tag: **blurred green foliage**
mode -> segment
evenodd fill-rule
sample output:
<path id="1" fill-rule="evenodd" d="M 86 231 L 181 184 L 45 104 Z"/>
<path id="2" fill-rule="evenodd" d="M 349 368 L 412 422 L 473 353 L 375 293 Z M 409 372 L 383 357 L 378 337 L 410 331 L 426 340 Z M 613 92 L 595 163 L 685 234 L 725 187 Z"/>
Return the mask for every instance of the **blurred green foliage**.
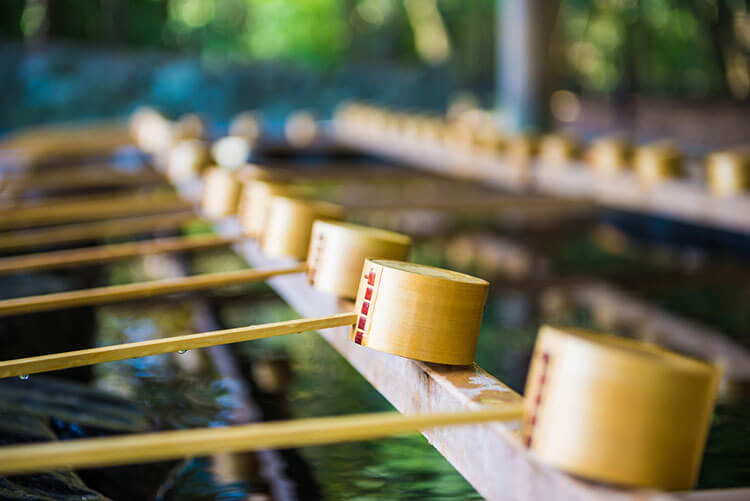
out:
<path id="1" fill-rule="evenodd" d="M 620 88 L 630 91 L 648 90 L 653 92 L 702 96 L 731 91 L 737 97 L 746 98 L 750 89 L 747 81 L 749 45 L 745 39 L 750 28 L 747 3 L 743 0 L 598 0 L 565 0 L 562 7 L 566 45 L 565 56 L 570 69 L 569 75 L 577 80 L 580 87 L 603 92 L 613 92 Z M 736 71 L 745 76 L 734 80 L 728 75 Z M 730 53 L 745 54 L 741 59 L 727 55 Z"/>
<path id="2" fill-rule="evenodd" d="M 471 78 L 492 79 L 495 60 L 495 0 L 217 0 L 6 0 L 0 3 L 0 39 L 25 40 L 29 43 L 60 40 L 141 48 L 161 48 L 197 51 L 209 60 L 240 61 L 268 59 L 307 64 L 318 67 L 335 67 L 352 62 L 448 63 Z M 622 93 L 647 92 L 696 96 L 730 96 L 746 100 L 750 94 L 750 0 L 561 0 L 556 26 L 556 39 L 563 41 L 558 56 L 565 60 L 564 87 L 598 93 Z M 448 46 L 447 58 L 431 59 L 420 40 Z"/>

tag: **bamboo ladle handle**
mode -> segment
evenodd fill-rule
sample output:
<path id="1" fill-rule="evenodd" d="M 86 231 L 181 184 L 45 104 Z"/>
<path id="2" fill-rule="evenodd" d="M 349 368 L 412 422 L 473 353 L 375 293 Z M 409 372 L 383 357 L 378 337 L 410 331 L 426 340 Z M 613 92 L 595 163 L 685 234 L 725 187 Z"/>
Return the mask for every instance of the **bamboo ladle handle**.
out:
<path id="1" fill-rule="evenodd" d="M 463 412 L 406 415 L 390 412 L 272 422 L 217 428 L 208 428 L 138 434 L 116 437 L 78 439 L 61 442 L 1 447 L 0 452 L 0 475 L 6 475 L 72 468 L 107 466 L 149 462 L 195 456 L 201 456 L 224 452 L 241 452 L 272 448 L 286 448 L 374 439 L 442 426 L 499 421 L 517 420 L 522 417 L 522 405 L 516 404 L 502 407 Z"/>
<path id="2" fill-rule="evenodd" d="M 51 205 L 13 209 L 0 214 L 0 228 L 15 228 L 27 226 L 71 223 L 89 220 L 100 220 L 142 214 L 153 214 L 188 209 L 191 204 L 171 193 L 165 193 L 143 194 L 114 196 L 107 199 L 76 201 Z"/>
<path id="3" fill-rule="evenodd" d="M 78 306 L 109 303 L 121 301 L 196 290 L 262 281 L 274 276 L 303 272 L 307 270 L 307 265 L 303 263 L 288 267 L 265 270 L 254 269 L 202 274 L 191 276 L 112 286 L 8 299 L 0 302 L 0 317 L 12 315 L 52 310 Z"/>
<path id="4" fill-rule="evenodd" d="M 152 232 L 158 230 L 177 228 L 181 225 L 199 219 L 192 210 L 171 213 L 124 218 L 112 220 L 72 224 L 40 229 L 6 232 L 0 233 L 0 251 L 6 251 L 28 247 L 57 245 L 96 239 L 124 236 Z"/>
<path id="5" fill-rule="evenodd" d="M 341 313 L 326 317 L 294 320 L 193 334 L 80 350 L 4 361 L 0 362 L 0 377 L 25 376 L 31 374 L 114 361 L 212 346 L 260 339 L 354 324 L 357 315 L 353 313 Z"/>
<path id="6" fill-rule="evenodd" d="M 66 250 L 38 253 L 0 258 L 0 275 L 26 271 L 34 271 L 63 268 L 98 263 L 105 263 L 145 255 L 196 250 L 223 246 L 236 242 L 239 238 L 225 237 L 214 235 L 203 236 L 164 238 Z"/>
<path id="7" fill-rule="evenodd" d="M 359 344 L 409 358 L 458 365 L 472 362 L 487 286 L 487 282 L 470 276 L 430 267 L 396 261 L 366 259 L 360 280 L 360 291 L 354 311 L 316 319 L 308 319 L 303 328 L 298 325 L 301 321 L 284 322 L 211 333 L 196 334 L 11 360 L 0 362 L 0 377 L 18 376 L 131 358 L 304 331 L 309 329 L 339 326 L 357 326 L 349 333 L 352 340 Z M 302 264 L 294 267 L 267 271 L 243 270 L 240 274 L 252 273 L 252 278 L 266 277 L 306 270 L 308 265 Z M 190 280 L 209 278 L 218 285 L 227 284 L 226 276 L 238 273 L 232 272 L 186 278 Z M 451 304 L 451 314 L 435 314 L 435 304 Z M 160 281 L 168 286 L 186 279 Z M 402 348 L 404 342 L 418 347 L 411 350 Z M 148 283 L 124 286 L 129 290 Z"/>

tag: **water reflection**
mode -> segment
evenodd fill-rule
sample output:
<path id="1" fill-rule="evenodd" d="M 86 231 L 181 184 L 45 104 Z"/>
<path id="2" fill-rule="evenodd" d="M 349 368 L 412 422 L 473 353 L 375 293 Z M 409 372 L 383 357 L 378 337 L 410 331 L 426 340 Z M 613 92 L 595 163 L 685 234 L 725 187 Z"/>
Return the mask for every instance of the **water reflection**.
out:
<path id="1" fill-rule="evenodd" d="M 480 499 L 479 495 L 421 435 L 412 435 L 382 440 L 304 448 L 297 451 L 309 466 L 324 499 Z M 282 405 L 287 418 L 297 418 L 392 410 L 386 400 L 317 334 L 307 333 L 246 343 L 236 346 L 245 358 L 253 360 L 253 374 L 259 375 L 259 386 L 272 393 L 285 386 L 286 393 L 277 393 L 273 400 L 276 407 L 265 405 L 269 419 L 279 419 L 278 405 Z M 297 317 L 281 299 L 260 302 L 233 302 L 220 308 L 222 322 L 228 326 L 274 321 Z"/>
<path id="2" fill-rule="evenodd" d="M 191 350 L 183 354 L 166 354 L 97 365 L 95 371 L 97 385 L 109 392 L 127 397 L 147 412 L 153 429 L 183 429 L 233 424 L 233 412 L 239 404 L 231 390 L 237 382 L 217 371 L 215 364 L 209 362 L 206 350 Z M 269 499 L 269 489 L 259 472 L 257 454 L 251 453 L 243 455 L 221 455 L 214 458 L 202 458 L 188 459 L 175 467 L 161 488 L 158 497 L 163 500 L 254 499 Z M 189 302 L 160 305 L 109 306 L 99 309 L 99 317 L 97 339 L 105 344 L 180 334 L 197 330 Z"/>

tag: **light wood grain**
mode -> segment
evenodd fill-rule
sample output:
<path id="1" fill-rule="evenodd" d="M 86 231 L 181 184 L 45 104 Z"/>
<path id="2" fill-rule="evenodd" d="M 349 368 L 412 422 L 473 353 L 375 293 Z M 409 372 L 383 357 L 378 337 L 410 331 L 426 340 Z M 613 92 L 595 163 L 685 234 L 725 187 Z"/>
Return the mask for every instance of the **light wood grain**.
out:
<path id="1" fill-rule="evenodd" d="M 412 240 L 406 235 L 364 226 L 332 221 L 319 221 L 314 222 L 307 261 L 309 282 L 317 289 L 331 294 L 337 297 L 355 299 L 360 283 L 364 263 L 367 258 L 375 258 L 399 260 L 407 260 Z"/>
<path id="2" fill-rule="evenodd" d="M 0 474 L 7 475 L 60 469 L 140 463 L 225 452 L 235 452 L 274 448 L 286 448 L 374 439 L 437 427 L 518 419 L 520 407 L 510 405 L 497 408 L 467 412 L 415 415 L 403 415 L 396 413 L 378 413 L 336 417 L 314 418 L 216 428 L 159 432 L 118 437 L 81 439 L 55 443 L 0 447 Z"/>
<path id="3" fill-rule="evenodd" d="M 34 163 L 65 157 L 76 157 L 97 155 L 110 152 L 120 147 L 133 144 L 130 134 L 126 126 L 118 123 L 110 122 L 63 124 L 30 128 L 11 134 L 0 143 L 0 149 L 10 152 L 27 162 Z"/>
<path id="4" fill-rule="evenodd" d="M 630 141 L 622 137 L 616 136 L 604 136 L 596 139 L 587 150 L 584 156 L 587 163 L 601 176 L 608 176 L 626 171 L 630 169 L 633 152 L 633 146 Z"/>
<path id="5" fill-rule="evenodd" d="M 188 139 L 179 142 L 171 148 L 166 163 L 166 173 L 169 180 L 174 184 L 179 184 L 191 181 L 198 178 L 202 170 L 208 166 L 210 160 L 210 156 L 208 146 L 205 142 L 198 139 Z"/>
<path id="6" fill-rule="evenodd" d="M 244 234 L 254 238 L 259 238 L 263 233 L 266 222 L 270 204 L 272 197 L 276 195 L 299 195 L 299 188 L 291 184 L 275 182 L 252 178 L 246 180 L 243 184 L 238 212 L 238 217 L 241 224 Z"/>
<path id="7" fill-rule="evenodd" d="M 237 210 L 241 185 L 234 172 L 226 168 L 218 167 L 213 167 L 208 170 L 204 176 L 203 190 L 203 196 L 201 206 L 202 213 L 209 219 L 215 219 L 235 214 Z"/>
<path id="8" fill-rule="evenodd" d="M 579 162 L 572 162 L 563 168 L 540 158 L 527 172 L 528 176 L 518 176 L 517 166 L 507 158 L 497 154 L 491 156 L 477 148 L 469 151 L 452 150 L 441 143 L 390 133 L 376 120 L 366 120 L 347 113 L 336 114 L 333 128 L 336 138 L 340 143 L 359 150 L 407 162 L 413 166 L 458 178 L 472 178 L 492 185 L 518 192 L 541 191 L 555 195 L 596 198 L 601 205 L 658 214 L 666 214 L 681 220 L 746 233 L 750 231 L 750 213 L 746 210 L 750 205 L 750 197 L 746 191 L 738 193 L 735 189 L 731 196 L 724 200 L 709 193 L 704 183 L 694 179 L 671 180 L 672 184 L 680 187 L 667 193 L 658 183 L 659 193 L 649 193 L 658 187 L 635 183 L 623 183 L 623 179 L 636 177 L 631 170 L 633 147 L 628 141 L 615 137 L 606 137 L 594 142 L 585 155 L 586 168 Z M 682 191 L 692 191 L 694 183 L 699 187 L 702 210 L 697 210 L 683 199 Z M 730 181 L 741 186 L 741 182 Z M 560 171 L 553 174 L 547 171 Z"/>
<path id="9" fill-rule="evenodd" d="M 685 175 L 684 163 L 684 156 L 679 152 L 675 146 L 668 142 L 656 142 L 636 148 L 633 161 L 633 167 L 640 183 L 646 188 L 651 188 L 667 180 L 673 179 L 677 179 Z"/>
<path id="10" fill-rule="evenodd" d="M 149 194 L 123 195 L 114 195 L 105 199 L 76 201 L 35 207 L 21 208 L 15 208 L 0 214 L 0 229 L 39 225 L 46 225 L 77 222 L 89 220 L 97 220 L 150 213 L 167 212 L 190 208 L 189 202 L 181 199 L 171 192 L 158 192 Z"/>
<path id="11" fill-rule="evenodd" d="M 109 187 L 123 187 L 153 185 L 163 182 L 163 178 L 159 177 L 156 172 L 142 168 L 130 171 L 120 170 L 110 164 L 96 164 L 77 167 L 64 167 L 64 175 L 57 169 L 47 171 L 24 173 L 23 177 L 11 176 L 7 178 L 9 192 L 18 194 L 30 191 L 45 191 L 76 190 Z"/>
<path id="12" fill-rule="evenodd" d="M 125 218 L 99 222 L 80 223 L 49 228 L 32 230 L 25 230 L 0 233 L 0 251 L 7 251 L 31 247 L 38 247 L 72 243 L 98 239 L 140 234 L 159 230 L 174 229 L 197 218 L 193 211 L 181 211 L 173 213 Z"/>
<path id="13" fill-rule="evenodd" d="M 568 472 L 590 479 L 625 486 L 673 490 L 693 488 L 697 478 L 721 376 L 720 367 L 662 349 L 653 344 L 571 328 L 560 329 L 546 326 L 540 330 L 527 378 L 523 432 L 524 444 L 543 461 Z"/>
<path id="14" fill-rule="evenodd" d="M 577 159 L 581 152 L 581 143 L 574 137 L 561 133 L 554 133 L 545 135 L 540 139 L 539 146 L 539 157 L 546 163 L 564 168 L 568 164 Z"/>
<path id="15" fill-rule="evenodd" d="M 492 193 L 479 195 L 469 198 L 465 196 L 446 198 L 418 199 L 414 198 L 406 200 L 405 199 L 348 201 L 340 203 L 349 212 L 400 210 L 422 210 L 455 212 L 456 211 L 484 211 L 488 212 L 509 210 L 520 211 L 549 210 L 547 211 L 576 209 L 583 210 L 594 208 L 592 202 L 585 200 L 568 200 L 548 196 L 532 195 L 500 195 Z"/>
<path id="16" fill-rule="evenodd" d="M 281 257 L 290 257 L 296 259 L 303 259 L 307 256 L 313 224 L 317 219 L 328 219 L 337 220 L 342 218 L 343 210 L 340 206 L 321 201 L 309 200 L 288 196 L 277 195 L 272 196 L 266 223 L 263 229 L 261 240 L 264 252 L 270 256 Z"/>
<path id="17" fill-rule="evenodd" d="M 712 194 L 722 197 L 730 197 L 740 195 L 750 189 L 750 151 L 746 150 L 744 151 L 726 151 L 716 152 L 710 155 L 707 159 L 707 179 L 709 188 Z"/>
<path id="18" fill-rule="evenodd" d="M 243 270 L 214 273 L 137 283 L 80 290 L 16 298 L 0 301 L 0 317 L 4 316 L 52 310 L 87 305 L 102 304 L 183 292 L 255 282 L 265 280 L 270 277 L 286 274 L 304 272 L 307 268 L 307 264 L 299 264 L 294 266 L 269 270 Z"/>
<path id="19" fill-rule="evenodd" d="M 145 195 L 150 193 L 139 188 L 110 193 L 76 194 L 49 196 L 38 198 L 22 199 L 12 200 L 8 199 L 0 201 L 0 211 L 22 210 L 31 209 L 50 208 L 54 206 L 64 206 L 69 204 L 84 203 L 104 202 L 118 196 L 132 196 Z M 22 179 L 29 180 L 28 175 Z"/>
<path id="20" fill-rule="evenodd" d="M 423 430 L 424 434 L 432 445 L 487 499 L 509 501 L 529 499 L 592 501 L 675 501 L 670 495 L 618 489 L 579 480 L 535 460 L 522 446 L 515 430 L 517 423 L 492 423 L 482 426 Z M 323 331 L 322 336 L 395 407 L 403 413 L 460 412 L 505 403 L 521 403 L 521 396 L 475 364 L 468 366 L 452 366 L 424 363 L 363 348 L 349 340 L 350 328 L 342 327 Z M 287 275 L 271 279 L 270 285 L 301 314 L 312 315 L 352 309 L 350 301 L 340 301 L 309 286 L 304 276 Z M 263 255 L 255 241 L 245 241 L 234 246 L 253 266 L 275 266 L 281 262 Z M 236 222 L 223 221 L 217 225 L 218 232 L 236 232 Z"/>
<path id="21" fill-rule="evenodd" d="M 357 344 L 381 351 L 421 361 L 452 365 L 469 365 L 473 363 L 489 282 L 468 275 L 432 267 L 396 261 L 376 259 L 366 259 L 354 310 L 359 314 L 358 324 L 352 329 L 351 338 Z"/>
<path id="22" fill-rule="evenodd" d="M 90 264 L 111 262 L 138 256 L 163 253 L 191 251 L 223 246 L 236 242 L 240 238 L 212 235 L 168 238 L 123 243 L 59 251 L 36 253 L 25 255 L 0 258 L 0 274 L 6 274 L 24 271 L 34 271 L 63 268 Z"/>
<path id="23" fill-rule="evenodd" d="M 539 157 L 529 169 L 521 169 L 510 159 L 501 155 L 489 155 L 477 148 L 460 151 L 448 148 L 442 143 L 390 133 L 376 120 L 363 120 L 347 113 L 336 114 L 333 129 L 336 139 L 342 144 L 365 152 L 408 163 L 415 167 L 462 179 L 469 178 L 516 192 L 526 193 L 536 191 L 562 196 L 595 198 L 600 205 L 654 214 L 666 214 L 676 219 L 731 231 L 750 232 L 750 197 L 742 179 L 750 177 L 737 171 L 725 174 L 727 181 L 720 181 L 728 186 L 714 188 L 724 199 L 709 192 L 709 187 L 699 179 L 667 179 L 671 174 L 646 175 L 646 184 L 637 182 L 635 173 L 631 170 L 634 149 L 628 141 L 615 137 L 606 137 L 595 141 L 586 153 L 584 162 L 571 162 L 562 167 Z M 662 186 L 668 182 L 679 189 L 662 190 Z M 699 209 L 685 199 L 698 200 Z M 648 184 L 653 177 L 659 178 L 655 184 Z M 691 196 L 697 186 L 698 197 Z"/>
<path id="24" fill-rule="evenodd" d="M 253 340 L 353 324 L 357 316 L 352 313 L 342 313 L 320 318 L 303 319 L 178 336 L 60 353 L 4 361 L 0 362 L 0 377 L 10 377 L 64 369 L 159 354 Z"/>

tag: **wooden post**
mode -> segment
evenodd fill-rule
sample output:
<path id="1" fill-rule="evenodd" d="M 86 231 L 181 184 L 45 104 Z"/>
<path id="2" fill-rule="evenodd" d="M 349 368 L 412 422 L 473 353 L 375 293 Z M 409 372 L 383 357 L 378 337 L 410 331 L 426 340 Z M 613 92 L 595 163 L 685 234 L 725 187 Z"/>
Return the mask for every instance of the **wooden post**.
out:
<path id="1" fill-rule="evenodd" d="M 498 0 L 498 28 L 497 98 L 508 117 L 508 126 L 514 131 L 541 130 L 548 126 L 549 114 L 549 97 L 551 90 L 552 69 L 549 49 L 555 18 L 559 8 L 559 0 Z"/>

